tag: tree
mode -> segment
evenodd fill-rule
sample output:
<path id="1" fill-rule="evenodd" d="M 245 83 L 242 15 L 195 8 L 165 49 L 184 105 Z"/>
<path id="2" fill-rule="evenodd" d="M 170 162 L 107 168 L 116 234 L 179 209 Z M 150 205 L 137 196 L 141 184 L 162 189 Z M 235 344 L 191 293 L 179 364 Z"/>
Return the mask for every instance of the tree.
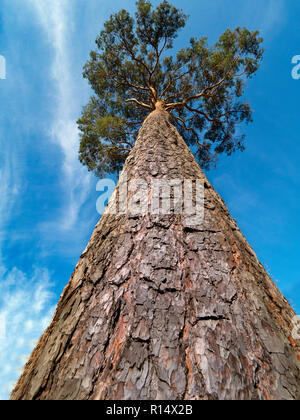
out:
<path id="1" fill-rule="evenodd" d="M 123 168 L 129 180 L 139 178 L 145 179 L 151 189 L 151 181 L 164 177 L 203 180 L 205 187 L 205 211 L 203 223 L 190 227 L 184 214 L 152 215 L 109 214 L 109 206 L 95 229 L 87 247 L 79 260 L 75 270 L 59 301 L 53 320 L 34 350 L 11 396 L 15 400 L 233 400 L 300 399 L 299 361 L 300 343 L 293 335 L 293 320 L 295 313 L 268 275 L 231 217 L 223 201 L 210 185 L 183 139 L 170 122 L 170 115 L 165 111 L 151 113 L 146 120 Z M 148 200 L 154 190 L 149 190 Z"/>
<path id="2" fill-rule="evenodd" d="M 124 158 L 122 149 L 134 134 L 138 118 L 146 118 L 124 165 L 116 192 L 120 191 L 124 179 L 146 181 L 148 189 L 143 196 L 150 208 L 152 198 L 155 194 L 154 180 L 180 180 L 204 181 L 204 219 L 191 225 L 187 214 L 178 213 L 174 198 L 167 214 L 133 214 L 129 212 L 109 213 L 118 203 L 118 193 L 113 195 L 61 297 L 51 323 L 39 341 L 11 395 L 12 400 L 223 400 L 286 399 L 295 400 L 300 398 L 299 352 L 300 342 L 294 335 L 294 311 L 270 278 L 233 220 L 220 196 L 215 192 L 197 163 L 186 142 L 173 125 L 182 119 L 188 133 L 197 130 L 193 125 L 202 114 L 209 125 L 207 133 L 215 133 L 218 144 L 234 142 L 235 115 L 244 116 L 234 99 L 240 86 L 240 77 L 232 69 L 251 74 L 258 61 L 228 53 L 235 49 L 258 51 L 257 35 L 239 30 L 223 36 L 220 49 L 208 53 L 208 63 L 228 58 L 228 64 L 219 69 L 219 78 L 208 79 L 212 66 L 203 80 L 195 71 L 176 79 L 180 68 L 168 60 L 173 73 L 164 73 L 159 60 L 163 52 L 159 42 L 163 39 L 164 48 L 171 48 L 176 32 L 185 23 L 184 15 L 164 2 L 153 13 L 148 2 L 139 0 L 136 32 L 130 25 L 134 23 L 125 11 L 111 18 L 100 37 L 99 45 L 108 45 L 101 59 L 91 60 L 86 69 L 94 83 L 98 97 L 93 99 L 82 118 L 83 139 L 90 157 L 90 168 L 99 173 L 118 168 Z M 189 69 L 193 62 L 202 62 L 190 47 L 191 58 L 186 50 L 180 54 L 182 67 Z M 218 124 L 229 131 L 230 140 L 219 139 Z M 169 101 L 162 94 L 161 86 L 168 88 Z M 126 60 L 128 53 L 121 45 L 131 51 L 133 60 Z M 125 124 L 129 132 L 119 139 Z M 138 53 L 136 40 L 144 41 Z M 203 45 L 203 40 L 191 45 Z M 198 147 L 199 156 L 204 148 Z"/>
<path id="3" fill-rule="evenodd" d="M 245 80 L 252 77 L 258 69 L 263 53 L 261 46 L 262 39 L 257 31 L 252 32 L 244 28 L 228 29 L 211 48 L 207 45 L 207 38 L 192 38 L 188 47 L 182 49 L 174 56 L 168 56 L 167 52 L 172 49 L 179 30 L 185 26 L 187 17 L 183 12 L 172 6 L 165 0 L 156 9 L 152 8 L 150 0 L 139 0 L 134 18 L 124 9 L 109 18 L 96 41 L 98 49 L 90 53 L 90 60 L 85 64 L 84 73 L 95 93 L 78 121 L 81 137 L 79 157 L 81 162 L 98 175 L 120 170 L 134 144 L 138 131 L 147 115 L 152 111 L 159 107 L 169 112 L 173 123 L 189 145 L 194 147 L 196 157 L 202 168 L 209 168 L 223 152 L 230 155 L 237 150 L 244 150 L 244 135 L 240 134 L 239 125 L 252 121 L 252 112 L 248 103 L 242 100 Z"/>

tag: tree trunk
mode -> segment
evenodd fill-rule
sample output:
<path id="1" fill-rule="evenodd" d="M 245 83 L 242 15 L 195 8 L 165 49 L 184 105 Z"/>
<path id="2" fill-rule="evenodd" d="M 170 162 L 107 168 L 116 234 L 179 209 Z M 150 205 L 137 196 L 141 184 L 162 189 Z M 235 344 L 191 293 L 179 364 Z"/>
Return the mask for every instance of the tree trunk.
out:
<path id="1" fill-rule="evenodd" d="M 150 184 L 152 179 L 196 179 L 205 181 L 205 209 L 203 222 L 196 226 L 188 226 L 186 216 L 172 213 L 168 215 L 147 215 L 109 214 L 108 208 L 97 225 L 89 243 L 61 297 L 52 322 L 41 338 L 11 395 L 12 400 L 123 400 L 262 399 L 299 399 L 300 390 L 298 344 L 292 337 L 294 312 L 268 275 L 231 217 L 224 203 L 207 180 L 184 141 L 169 121 L 168 112 L 156 110 L 148 117 L 140 131 L 137 141 L 124 166 L 128 179 L 144 179 Z"/>

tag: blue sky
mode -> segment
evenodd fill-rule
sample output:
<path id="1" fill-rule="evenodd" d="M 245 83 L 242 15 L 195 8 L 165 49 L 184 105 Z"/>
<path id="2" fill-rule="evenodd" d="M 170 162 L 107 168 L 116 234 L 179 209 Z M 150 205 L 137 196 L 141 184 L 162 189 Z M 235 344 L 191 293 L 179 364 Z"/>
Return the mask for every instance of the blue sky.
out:
<path id="1" fill-rule="evenodd" d="M 0 382 L 0 399 L 6 399 L 36 341 L 49 323 L 58 299 L 72 272 L 80 254 L 85 247 L 99 216 L 96 211 L 96 179 L 77 161 L 78 137 L 76 122 L 82 107 L 88 100 L 90 91 L 86 81 L 82 79 L 82 68 L 104 21 L 113 13 L 124 7 L 134 11 L 135 0 L 0 0 L 0 54 L 6 58 L 7 78 L 0 81 Z M 182 32 L 175 46 L 185 46 L 191 36 L 207 35 L 212 44 L 225 29 L 241 26 L 260 30 L 264 38 L 265 56 L 259 73 L 248 85 L 247 96 L 254 110 L 254 123 L 246 129 L 247 139 L 247 151 L 220 160 L 218 168 L 207 173 L 208 177 L 227 204 L 231 213 L 262 262 L 296 310 L 300 314 L 299 240 L 300 180 L 298 161 L 300 156 L 299 119 L 300 80 L 294 80 L 291 76 L 293 56 L 300 54 L 300 3 L 296 0 L 190 0 L 184 3 L 184 11 L 191 16 L 187 26 Z M 183 7 L 183 1 L 173 0 L 174 6 Z"/>

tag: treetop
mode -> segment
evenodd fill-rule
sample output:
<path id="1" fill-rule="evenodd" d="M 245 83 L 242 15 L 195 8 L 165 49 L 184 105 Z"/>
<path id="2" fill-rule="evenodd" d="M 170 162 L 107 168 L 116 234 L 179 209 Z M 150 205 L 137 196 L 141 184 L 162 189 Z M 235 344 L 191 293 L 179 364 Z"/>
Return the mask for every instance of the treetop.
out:
<path id="1" fill-rule="evenodd" d="M 84 68 L 84 77 L 88 79 L 94 93 L 78 121 L 81 134 L 80 161 L 99 176 L 103 174 L 120 170 L 133 145 L 142 124 L 148 114 L 159 107 L 168 111 L 174 124 L 188 144 L 195 147 L 195 155 L 202 168 L 209 168 L 216 160 L 219 154 L 225 153 L 230 156 L 235 150 L 244 150 L 244 135 L 240 134 L 240 124 L 252 122 L 252 112 L 249 104 L 242 100 L 246 79 L 252 77 L 258 69 L 263 55 L 262 40 L 258 32 L 239 27 L 233 30 L 227 29 L 213 46 L 209 46 L 206 37 L 191 38 L 189 45 L 174 53 L 174 41 L 186 23 L 188 16 L 165 0 L 154 9 L 149 0 L 138 0 L 136 14 L 132 16 L 125 9 L 113 15 L 104 23 L 104 28 L 96 40 L 97 49 L 90 52 L 90 58 Z"/>

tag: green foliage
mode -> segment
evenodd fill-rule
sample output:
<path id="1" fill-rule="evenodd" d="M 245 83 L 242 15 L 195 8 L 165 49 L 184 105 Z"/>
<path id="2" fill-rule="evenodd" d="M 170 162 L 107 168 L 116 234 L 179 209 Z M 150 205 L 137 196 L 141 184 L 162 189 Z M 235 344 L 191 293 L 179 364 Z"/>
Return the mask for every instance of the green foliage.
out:
<path id="1" fill-rule="evenodd" d="M 262 39 L 257 31 L 251 32 L 243 27 L 226 31 L 215 45 L 209 48 L 206 38 L 191 38 L 189 46 L 179 51 L 174 55 L 167 55 L 167 51 L 171 49 L 180 29 L 185 26 L 187 16 L 164 0 L 155 10 L 148 0 L 138 0 L 134 18 L 124 9 L 109 18 L 96 41 L 97 51 L 90 52 L 90 59 L 84 67 L 84 77 L 88 79 L 95 94 L 85 108 L 78 122 L 81 133 L 80 161 L 99 176 L 105 173 L 120 170 L 137 136 L 138 131 L 147 115 L 160 104 L 172 117 L 174 123 L 188 144 L 195 146 L 195 154 L 202 167 L 207 168 L 216 160 L 218 155 L 222 153 L 229 155 L 237 150 L 243 150 L 244 135 L 238 135 L 240 125 L 251 121 L 252 112 L 249 105 L 241 100 L 244 89 L 245 80 L 252 77 L 259 67 L 263 52 L 261 45 Z"/>

